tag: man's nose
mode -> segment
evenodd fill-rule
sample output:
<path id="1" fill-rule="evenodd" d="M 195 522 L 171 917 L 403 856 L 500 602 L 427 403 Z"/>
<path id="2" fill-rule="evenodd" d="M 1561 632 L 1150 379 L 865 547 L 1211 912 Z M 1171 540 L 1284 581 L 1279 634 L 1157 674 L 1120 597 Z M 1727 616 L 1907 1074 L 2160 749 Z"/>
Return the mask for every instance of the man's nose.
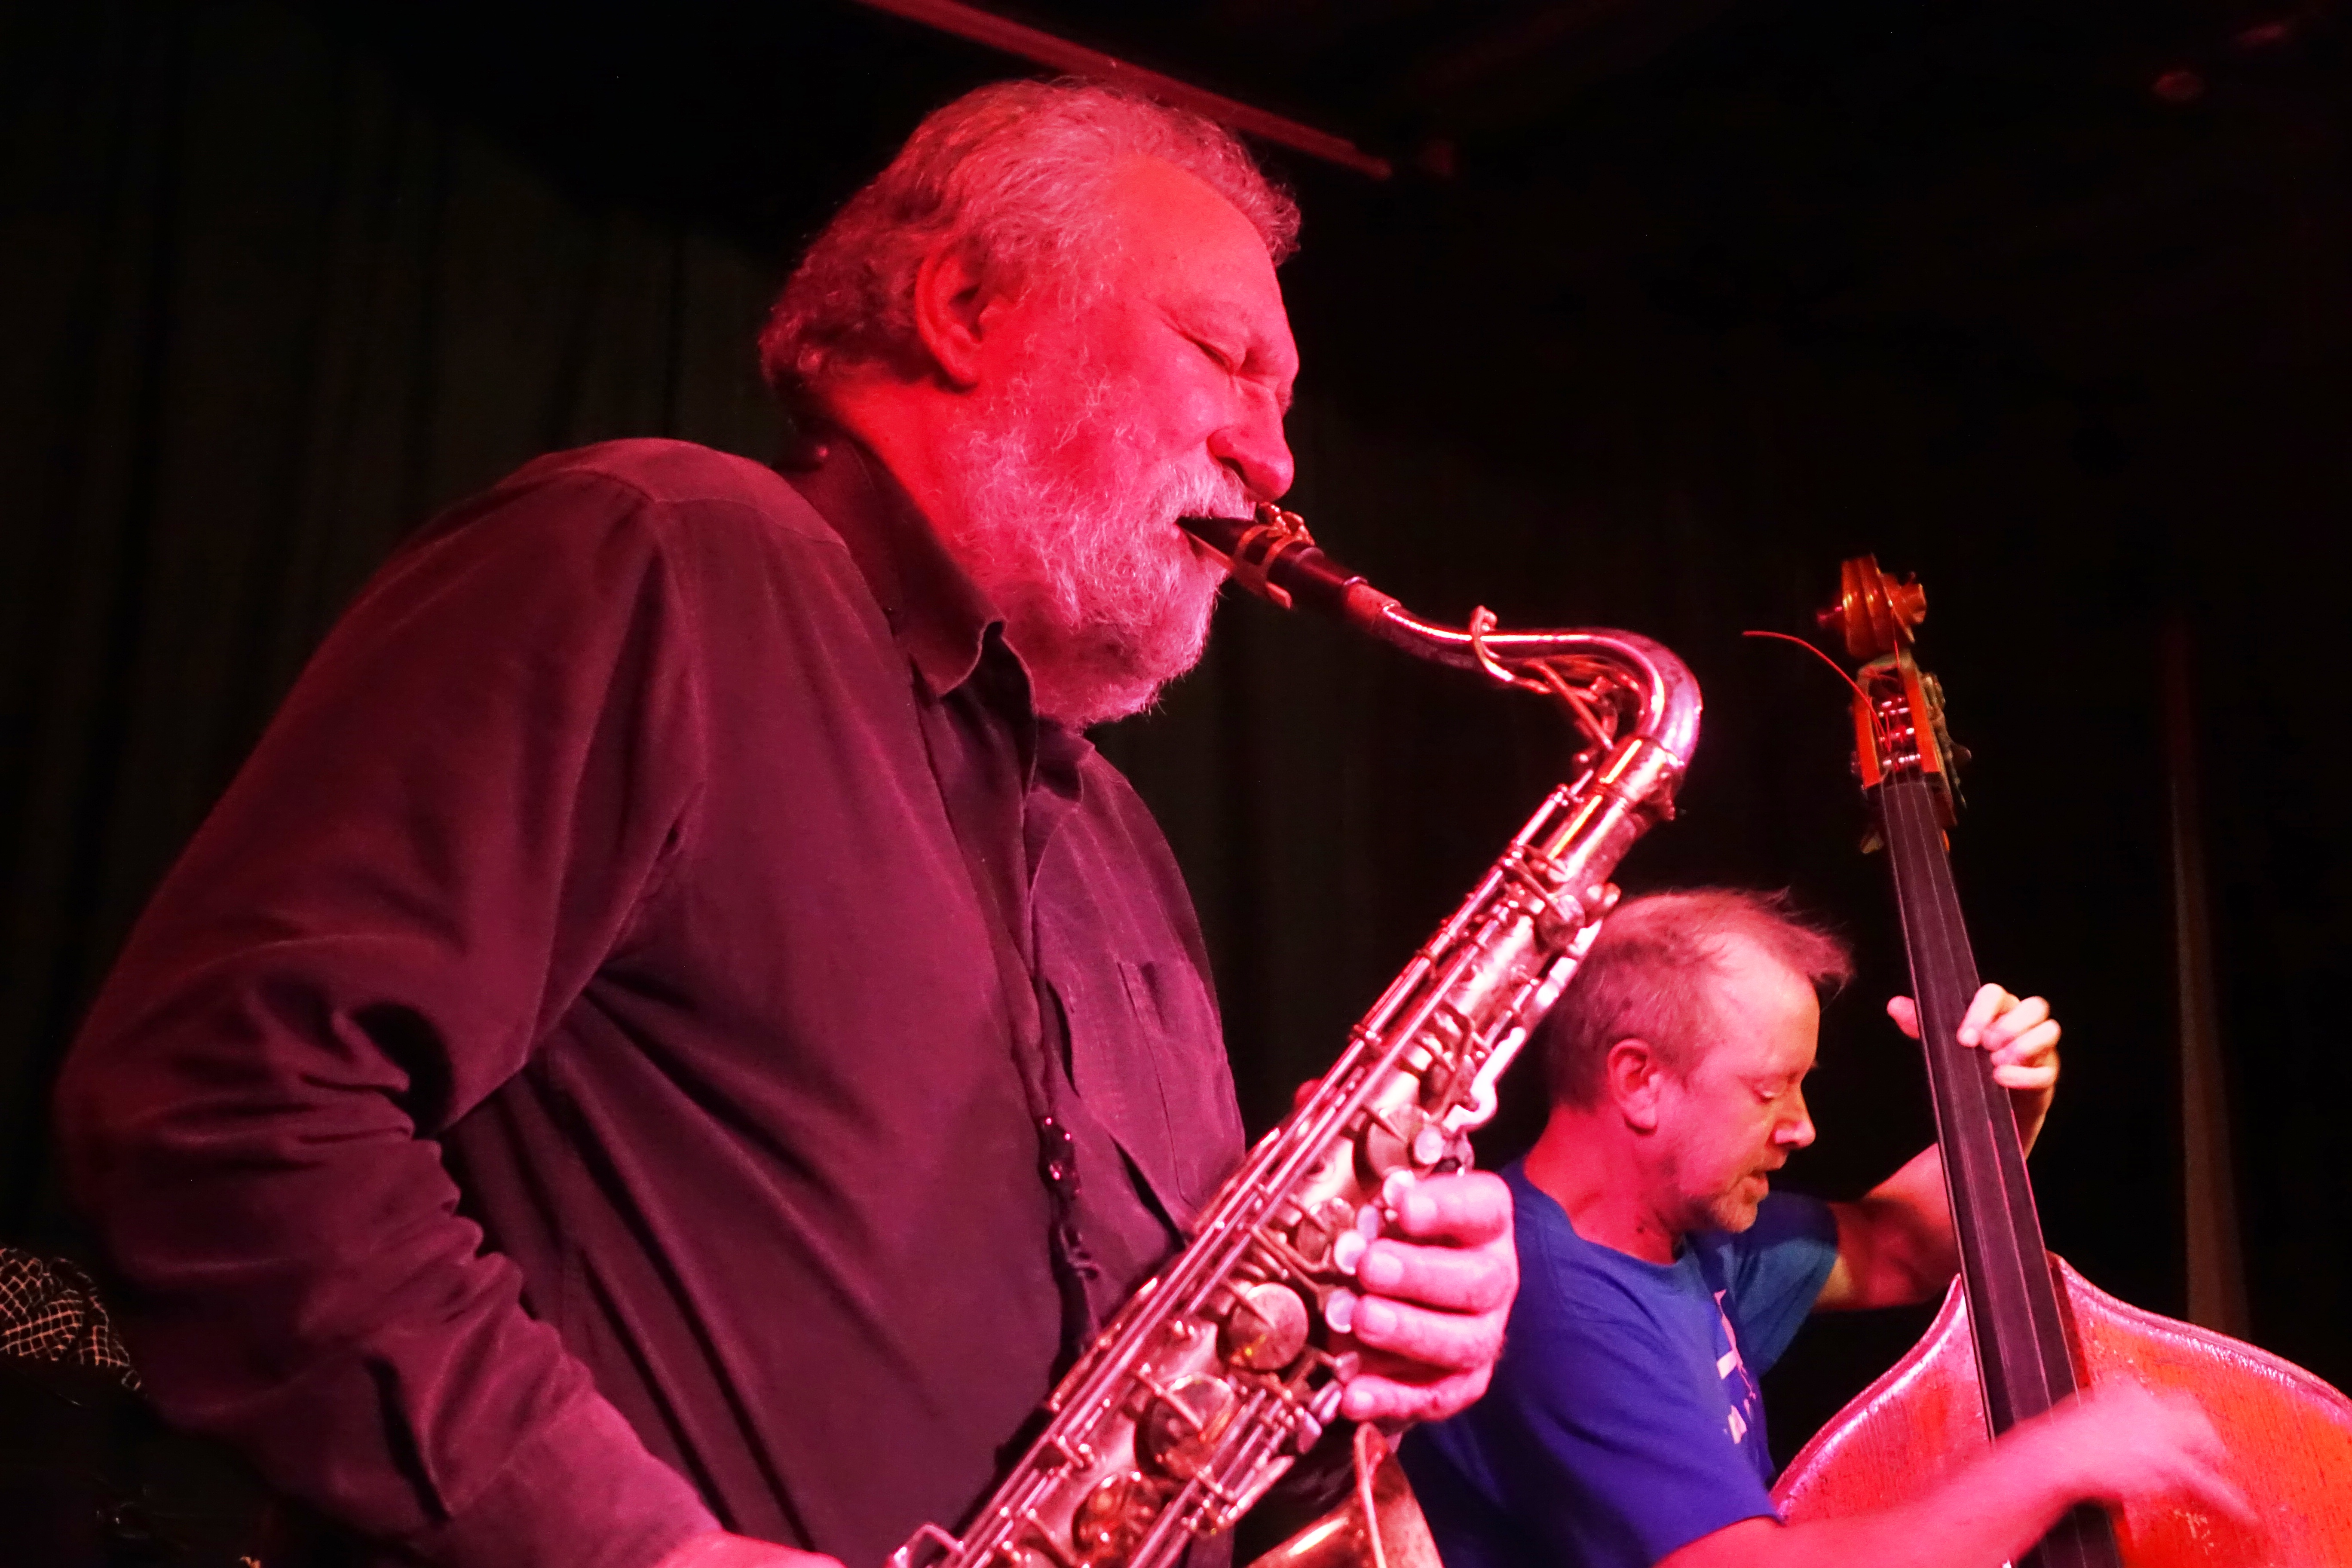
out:
<path id="1" fill-rule="evenodd" d="M 1289 489 L 1295 476 L 1295 463 L 1283 431 L 1283 415 L 1270 397 L 1255 402 L 1246 414 L 1220 428 L 1210 439 L 1211 455 L 1239 476 L 1254 500 L 1275 500 Z"/>
<path id="2" fill-rule="evenodd" d="M 1790 1114 L 1775 1131 L 1775 1142 L 1796 1149 L 1807 1148 L 1815 1139 L 1816 1131 L 1801 1093 L 1798 1092 L 1794 1097 Z"/>

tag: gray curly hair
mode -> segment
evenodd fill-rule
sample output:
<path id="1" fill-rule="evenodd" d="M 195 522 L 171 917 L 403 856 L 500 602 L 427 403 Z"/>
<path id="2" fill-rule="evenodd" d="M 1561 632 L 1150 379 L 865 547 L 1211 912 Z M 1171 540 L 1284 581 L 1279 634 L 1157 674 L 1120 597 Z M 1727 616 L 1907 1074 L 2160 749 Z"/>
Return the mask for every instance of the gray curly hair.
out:
<path id="1" fill-rule="evenodd" d="M 1249 219 L 1277 265 L 1295 249 L 1299 214 L 1290 195 L 1268 180 L 1233 135 L 1210 121 L 1108 86 L 1076 80 L 1012 80 L 982 87 L 927 116 L 889 165 L 849 201 L 812 244 L 775 302 L 760 341 L 761 371 L 777 394 L 792 401 L 850 365 L 881 363 L 908 374 L 920 373 L 911 297 L 919 264 L 944 241 L 971 247 L 983 279 L 1012 289 L 1044 279 L 1084 299 L 1092 270 L 1077 263 L 1100 251 L 1107 205 L 1098 199 L 1109 172 L 1126 156 L 1160 158 L 1202 179 Z"/>

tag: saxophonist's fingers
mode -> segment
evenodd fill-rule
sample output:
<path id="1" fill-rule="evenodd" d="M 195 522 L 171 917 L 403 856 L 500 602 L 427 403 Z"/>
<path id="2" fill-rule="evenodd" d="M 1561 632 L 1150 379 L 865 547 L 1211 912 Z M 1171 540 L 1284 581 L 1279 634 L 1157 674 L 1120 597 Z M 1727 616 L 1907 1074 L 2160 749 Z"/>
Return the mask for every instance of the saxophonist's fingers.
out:
<path id="1" fill-rule="evenodd" d="M 1392 1198 L 1392 1231 L 1366 1248 L 1356 1270 L 1365 1294 L 1352 1304 L 1350 1331 L 1367 1353 L 1363 1372 L 1349 1384 L 1342 1409 L 1356 1419 L 1433 1419 L 1462 1409 L 1482 1394 L 1500 1346 L 1517 1278 L 1509 1189 L 1492 1173 L 1474 1173 L 1434 1177 L 1403 1187 Z"/>
<path id="2" fill-rule="evenodd" d="M 1395 1200 L 1396 1232 L 1412 1239 L 1453 1246 L 1477 1246 L 1501 1239 L 1508 1246 L 1513 1209 L 1509 1186 L 1498 1176 L 1486 1171 L 1427 1177 L 1404 1188 Z"/>
<path id="3" fill-rule="evenodd" d="M 1429 1178 L 1402 1187 L 1391 1200 L 1394 1220 L 1390 1234 L 1371 1244 L 1356 1267 L 1378 1334 L 1382 1327 L 1381 1299 L 1494 1319 L 1496 1337 L 1516 1289 L 1517 1261 L 1511 1225 L 1511 1196 L 1507 1185 L 1492 1173 L 1471 1173 Z"/>
<path id="4" fill-rule="evenodd" d="M 1370 1372 L 1360 1374 L 1348 1384 L 1342 1405 L 1342 1414 L 1351 1420 L 1401 1422 L 1444 1419 L 1466 1408 L 1484 1394 L 1490 1376 L 1487 1367 L 1456 1373 L 1428 1380 L 1391 1377 Z"/>
<path id="5" fill-rule="evenodd" d="M 1412 1243 L 1385 1237 L 1370 1245 L 1356 1268 L 1367 1307 L 1384 1300 L 1468 1314 L 1506 1313 L 1516 1291 L 1516 1259 L 1507 1241 L 1469 1247 Z"/>
<path id="6" fill-rule="evenodd" d="M 1393 1360 L 1423 1369 L 1431 1377 L 1488 1368 L 1500 1352 L 1507 1311 L 1470 1313 L 1434 1310 L 1378 1297 L 1367 1297 L 1356 1303 L 1351 1328 L 1354 1338 L 1367 1349 L 1383 1352 Z"/>

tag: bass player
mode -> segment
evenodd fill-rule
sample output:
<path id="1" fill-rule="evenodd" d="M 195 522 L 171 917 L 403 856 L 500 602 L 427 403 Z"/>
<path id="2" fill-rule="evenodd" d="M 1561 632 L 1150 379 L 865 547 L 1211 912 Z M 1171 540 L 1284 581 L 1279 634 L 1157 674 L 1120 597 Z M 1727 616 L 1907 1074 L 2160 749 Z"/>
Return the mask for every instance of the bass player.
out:
<path id="1" fill-rule="evenodd" d="M 1769 895 L 1709 889 L 1628 900 L 1612 916 L 1529 1047 L 1541 1053 L 1551 1110 L 1535 1147 L 1505 1173 L 1517 1204 L 1521 1287 L 1490 1393 L 1465 1415 L 1408 1435 L 1402 1456 L 1449 1568 L 1986 1568 L 2019 1558 L 2073 1504 L 2172 1496 L 2242 1517 L 2213 1431 L 2193 1403 L 2126 1384 L 2084 1396 L 2017 1427 L 1916 1503 L 1862 1517 L 1784 1526 L 1774 1512 L 1759 1379 L 1810 1313 L 1916 1303 L 1946 1287 L 1958 1265 L 1938 1151 L 1929 1147 L 1854 1204 L 1769 1192 L 1771 1173 L 1815 1137 L 1802 1089 L 1815 1058 L 1821 999 L 1852 977 L 1844 945 Z M 2045 1003 L 1985 985 L 1960 1024 L 1960 1043 L 1989 1051 L 2029 1149 L 2045 1119 L 2058 1071 L 2058 1026 Z M 1898 996 L 1887 1007 L 1897 1026 L 1917 1037 L 1913 1004 Z"/>

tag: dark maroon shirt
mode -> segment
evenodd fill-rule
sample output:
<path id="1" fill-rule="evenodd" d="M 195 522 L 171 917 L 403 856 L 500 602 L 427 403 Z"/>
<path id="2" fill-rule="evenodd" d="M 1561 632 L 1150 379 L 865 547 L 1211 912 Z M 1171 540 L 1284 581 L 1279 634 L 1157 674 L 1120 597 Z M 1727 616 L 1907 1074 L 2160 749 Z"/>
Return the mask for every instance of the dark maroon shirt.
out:
<path id="1" fill-rule="evenodd" d="M 1240 1132 L 1196 921 L 1165 842 L 1129 785 L 1080 737 L 1038 717 L 992 611 L 877 464 L 847 442 L 794 478 L 681 443 L 637 440 L 546 458 L 436 521 L 378 575 L 336 628 L 141 922 L 68 1062 L 58 1108 L 71 1179 L 123 1283 L 126 1337 L 168 1415 L 241 1446 L 271 1480 L 366 1531 L 458 1568 L 638 1568 L 710 1520 L 872 1568 L 921 1522 L 960 1523 L 1049 1384 L 1065 1332 L 1034 1120 L 1042 1099 L 1076 1136 L 1094 1305 L 1107 1310 L 1156 1265 L 1239 1152 Z"/>

